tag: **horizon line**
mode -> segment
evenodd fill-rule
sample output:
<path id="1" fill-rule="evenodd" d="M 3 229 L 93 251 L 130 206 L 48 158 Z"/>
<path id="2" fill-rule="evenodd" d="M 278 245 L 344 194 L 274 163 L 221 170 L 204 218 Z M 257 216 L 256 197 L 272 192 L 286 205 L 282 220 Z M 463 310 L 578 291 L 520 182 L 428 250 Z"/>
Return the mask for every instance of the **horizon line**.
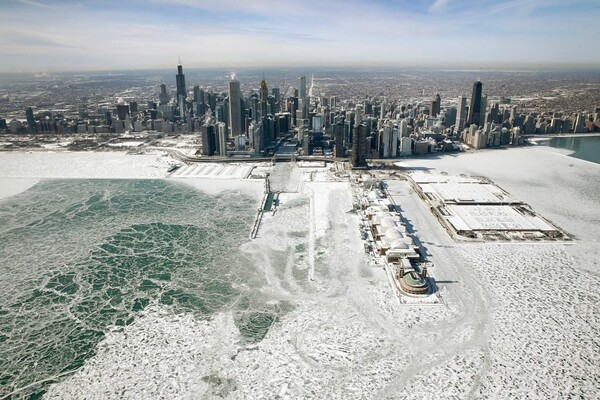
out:
<path id="1" fill-rule="evenodd" d="M 486 64 L 480 63 L 484 68 L 480 71 L 479 66 L 475 67 L 470 63 L 449 63 L 442 66 L 438 64 L 362 64 L 358 63 L 352 64 L 311 64 L 304 65 L 292 64 L 270 65 L 243 65 L 234 66 L 230 65 L 198 66 L 194 64 L 187 66 L 183 65 L 184 68 L 192 70 L 241 70 L 264 69 L 272 70 L 277 69 L 316 69 L 320 68 L 333 69 L 363 69 L 367 68 L 378 69 L 421 69 L 441 71 L 472 72 L 480 72 L 484 74 L 488 72 L 521 72 L 517 70 L 525 72 L 551 70 L 600 70 L 600 64 L 596 63 L 542 62 L 538 63 L 490 63 L 486 68 Z M 174 63 L 173 66 L 134 67 L 130 68 L 123 67 L 107 68 L 82 68 L 64 69 L 60 67 L 56 68 L 15 70 L 17 69 L 0 70 L 0 74 L 33 74 L 56 73 L 74 73 L 151 71 L 167 70 L 178 67 Z"/>

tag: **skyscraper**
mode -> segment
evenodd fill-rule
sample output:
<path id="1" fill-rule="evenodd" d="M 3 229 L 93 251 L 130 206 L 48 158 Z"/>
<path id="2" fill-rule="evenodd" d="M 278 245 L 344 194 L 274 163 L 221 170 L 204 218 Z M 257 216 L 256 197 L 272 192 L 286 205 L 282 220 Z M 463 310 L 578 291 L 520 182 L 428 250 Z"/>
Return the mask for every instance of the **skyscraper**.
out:
<path id="1" fill-rule="evenodd" d="M 281 95 L 281 93 L 280 88 L 273 88 L 272 87 L 271 92 L 275 99 L 274 98 L 275 104 L 275 108 L 274 113 L 276 113 L 280 111 Z"/>
<path id="2" fill-rule="evenodd" d="M 306 84 L 306 76 L 301 76 L 299 79 L 299 96 L 302 100 L 303 99 L 307 97 Z"/>
<path id="3" fill-rule="evenodd" d="M 306 80 L 306 76 L 301 76 L 299 79 L 299 95 L 300 105 L 302 113 L 302 118 L 304 119 L 308 117 L 308 102 L 307 97 Z"/>
<path id="4" fill-rule="evenodd" d="M 182 65 L 180 64 L 177 66 L 178 72 L 176 76 L 177 95 L 177 99 L 180 99 L 180 95 L 181 97 L 182 95 L 185 100 L 186 95 L 187 95 L 185 83 L 185 76 L 182 71 Z M 182 106 L 182 104 L 179 105 Z"/>
<path id="5" fill-rule="evenodd" d="M 459 96 L 458 99 L 457 113 L 455 125 L 456 130 L 459 134 L 463 130 L 465 126 L 466 114 L 466 108 L 467 101 L 466 97 L 462 96 Z"/>
<path id="6" fill-rule="evenodd" d="M 431 106 L 430 114 L 432 117 L 436 117 L 439 115 L 441 107 L 441 99 L 439 94 L 438 93 L 433 101 L 432 99 Z"/>
<path id="7" fill-rule="evenodd" d="M 160 86 L 159 101 L 159 103 L 163 105 L 168 103 L 169 100 L 166 88 L 166 86 L 163 82 Z"/>
<path id="8" fill-rule="evenodd" d="M 26 111 L 26 116 L 28 128 L 28 133 L 35 133 L 37 132 L 36 123 L 33 111 L 31 107 L 28 107 Z"/>
<path id="9" fill-rule="evenodd" d="M 481 121 L 482 103 L 482 84 L 480 81 L 476 81 L 473 86 L 473 89 L 469 111 L 468 123 L 470 124 L 479 125 Z"/>
<path id="10" fill-rule="evenodd" d="M 201 102 L 200 97 L 200 87 L 197 85 L 196 84 L 193 88 L 193 101 L 196 102 Z"/>
<path id="11" fill-rule="evenodd" d="M 352 156 L 351 160 L 353 168 L 363 168 L 367 166 L 366 160 L 367 152 L 367 127 L 362 124 L 357 124 L 353 129 L 352 152 Z"/>
<path id="12" fill-rule="evenodd" d="M 340 158 L 345 157 L 344 146 L 344 124 L 340 121 L 333 126 L 333 135 L 335 142 L 335 157 Z"/>
<path id="13" fill-rule="evenodd" d="M 267 116 L 269 114 L 268 109 L 269 101 L 268 103 L 269 98 L 268 100 L 269 95 L 268 92 L 267 84 L 264 78 L 263 79 L 260 84 L 260 107 L 261 117 L 263 118 Z"/>
<path id="14" fill-rule="evenodd" d="M 200 129 L 200 137 L 202 148 L 202 155 L 207 156 L 212 156 L 216 150 L 215 139 L 214 126 L 212 125 L 206 126 L 208 125 L 203 125 Z"/>
<path id="15" fill-rule="evenodd" d="M 232 138 L 238 136 L 242 134 L 241 94 L 239 81 L 234 78 L 229 83 L 229 126 Z"/>

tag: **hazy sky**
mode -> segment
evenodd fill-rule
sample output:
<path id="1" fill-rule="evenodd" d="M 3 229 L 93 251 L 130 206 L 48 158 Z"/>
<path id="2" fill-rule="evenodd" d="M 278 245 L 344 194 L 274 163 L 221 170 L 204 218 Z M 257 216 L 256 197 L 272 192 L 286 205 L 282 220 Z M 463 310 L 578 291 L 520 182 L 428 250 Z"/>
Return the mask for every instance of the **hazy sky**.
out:
<path id="1" fill-rule="evenodd" d="M 475 68 L 525 64 L 566 63 L 600 65 L 600 0 L 340 0 L 97 0 L 0 0 L 0 71 L 38 71 L 172 67 L 180 56 L 185 67 L 208 67 L 349 65 L 456 66 Z"/>

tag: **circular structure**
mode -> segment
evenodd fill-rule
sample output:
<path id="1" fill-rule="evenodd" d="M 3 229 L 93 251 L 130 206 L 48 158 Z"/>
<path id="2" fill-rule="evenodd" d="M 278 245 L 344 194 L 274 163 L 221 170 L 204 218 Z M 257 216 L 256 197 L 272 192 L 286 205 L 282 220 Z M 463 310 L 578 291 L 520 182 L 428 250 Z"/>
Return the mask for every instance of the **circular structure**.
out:
<path id="1" fill-rule="evenodd" d="M 429 291 L 429 286 L 426 278 L 421 277 L 416 271 L 402 271 L 397 274 L 397 280 L 399 281 L 401 290 L 408 294 L 413 295 L 426 295 Z"/>

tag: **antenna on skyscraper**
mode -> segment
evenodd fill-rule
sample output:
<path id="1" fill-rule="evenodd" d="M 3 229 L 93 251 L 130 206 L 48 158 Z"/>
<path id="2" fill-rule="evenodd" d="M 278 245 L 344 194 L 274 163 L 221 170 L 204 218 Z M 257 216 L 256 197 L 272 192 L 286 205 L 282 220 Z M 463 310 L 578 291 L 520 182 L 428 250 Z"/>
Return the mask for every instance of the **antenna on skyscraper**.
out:
<path id="1" fill-rule="evenodd" d="M 178 55 L 178 65 L 182 65 L 180 55 Z"/>
<path id="2" fill-rule="evenodd" d="M 480 64 L 478 74 L 477 81 L 481 81 L 481 76 L 482 68 Z"/>

